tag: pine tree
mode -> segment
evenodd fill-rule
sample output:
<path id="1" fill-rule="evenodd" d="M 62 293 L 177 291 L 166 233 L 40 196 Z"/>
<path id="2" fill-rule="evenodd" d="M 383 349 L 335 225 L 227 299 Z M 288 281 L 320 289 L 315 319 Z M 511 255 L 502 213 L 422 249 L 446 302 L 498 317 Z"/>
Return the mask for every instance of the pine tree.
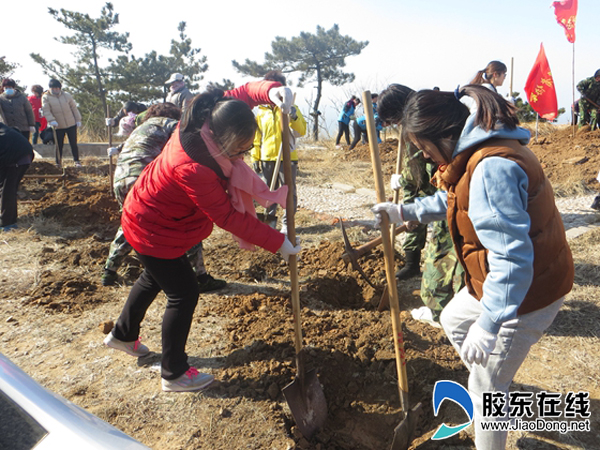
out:
<path id="1" fill-rule="evenodd" d="M 232 61 L 233 66 L 241 73 L 257 77 L 261 77 L 270 70 L 279 70 L 284 73 L 299 72 L 298 86 L 302 87 L 307 83 L 316 82 L 317 94 L 310 114 L 313 119 L 313 138 L 318 141 L 318 129 L 319 105 L 322 97 L 323 83 L 327 82 L 335 86 L 340 86 L 354 81 L 355 77 L 353 73 L 344 72 L 342 68 L 346 66 L 346 57 L 358 55 L 368 45 L 368 41 L 359 42 L 348 36 L 340 35 L 339 27 L 336 23 L 331 29 L 327 30 L 317 25 L 316 34 L 301 32 L 299 36 L 288 39 L 277 36 L 271 45 L 271 52 L 265 54 L 265 62 L 261 64 L 247 59 L 243 64 Z"/>

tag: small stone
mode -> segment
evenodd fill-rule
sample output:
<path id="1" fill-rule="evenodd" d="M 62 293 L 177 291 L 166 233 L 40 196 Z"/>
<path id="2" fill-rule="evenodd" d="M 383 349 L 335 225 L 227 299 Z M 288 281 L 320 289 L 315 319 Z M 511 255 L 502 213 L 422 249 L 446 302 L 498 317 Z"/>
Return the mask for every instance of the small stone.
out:
<path id="1" fill-rule="evenodd" d="M 109 321 L 105 321 L 100 324 L 99 327 L 102 333 L 106 335 L 106 334 L 110 333 L 114 326 L 114 322 L 110 320 Z"/>

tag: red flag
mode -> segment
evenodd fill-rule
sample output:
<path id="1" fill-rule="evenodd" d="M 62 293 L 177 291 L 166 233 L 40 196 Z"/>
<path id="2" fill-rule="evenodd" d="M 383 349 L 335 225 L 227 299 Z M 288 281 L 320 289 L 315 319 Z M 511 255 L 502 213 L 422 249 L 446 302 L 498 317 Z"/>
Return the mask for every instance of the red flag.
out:
<path id="1" fill-rule="evenodd" d="M 533 67 L 529 75 L 525 86 L 525 90 L 529 102 L 533 109 L 543 118 L 549 120 L 553 120 L 558 116 L 557 100 L 556 93 L 550 68 L 544 51 L 543 44 L 541 44 L 540 50 Z"/>
<path id="2" fill-rule="evenodd" d="M 559 24 L 565 28 L 565 33 L 568 41 L 571 43 L 575 43 L 575 27 L 578 4 L 578 0 L 563 0 L 559 1 L 554 1 L 553 4 L 555 11 L 556 19 Z"/>

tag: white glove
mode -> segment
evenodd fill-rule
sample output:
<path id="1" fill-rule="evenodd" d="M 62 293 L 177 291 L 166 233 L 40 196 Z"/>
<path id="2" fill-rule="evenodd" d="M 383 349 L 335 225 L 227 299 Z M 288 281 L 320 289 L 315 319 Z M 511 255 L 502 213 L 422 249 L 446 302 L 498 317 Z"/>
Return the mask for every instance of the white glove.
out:
<path id="1" fill-rule="evenodd" d="M 76 122 L 76 126 L 79 127 L 81 127 L 82 123 L 80 122 Z"/>
<path id="2" fill-rule="evenodd" d="M 114 156 L 119 154 L 119 151 L 117 147 L 109 147 L 107 150 L 107 154 L 109 157 Z"/>
<path id="3" fill-rule="evenodd" d="M 402 215 L 402 206 L 395 204 L 391 202 L 386 202 L 377 204 L 370 210 L 374 213 L 376 218 L 376 222 L 375 227 L 379 228 L 381 224 L 381 213 L 386 212 L 389 217 L 390 222 L 402 225 L 404 222 Z"/>
<path id="4" fill-rule="evenodd" d="M 114 126 L 114 122 L 112 118 L 106 118 L 105 121 L 107 127 L 111 127 Z"/>
<path id="5" fill-rule="evenodd" d="M 49 121 L 49 126 L 54 127 L 54 128 L 58 127 L 58 123 L 55 121 L 51 121 L 50 123 Z"/>
<path id="6" fill-rule="evenodd" d="M 298 254 L 301 250 L 301 246 L 299 245 L 294 246 L 289 240 L 286 235 L 283 243 L 279 249 L 278 251 L 282 256 L 286 262 L 289 260 L 289 256 Z"/>
<path id="7" fill-rule="evenodd" d="M 280 87 L 271 88 L 268 93 L 270 101 L 280 108 L 283 114 L 289 114 L 291 110 L 293 99 L 293 93 L 289 87 L 282 86 Z"/>
<path id="8" fill-rule="evenodd" d="M 392 174 L 390 182 L 391 189 L 395 191 L 400 190 L 402 187 L 402 183 L 403 179 L 402 175 L 398 174 Z"/>
<path id="9" fill-rule="evenodd" d="M 31 133 L 35 133 L 36 131 L 36 127 L 34 126 L 30 126 L 29 128 Z"/>
<path id="10" fill-rule="evenodd" d="M 482 367 L 486 367 L 489 356 L 496 344 L 497 336 L 485 330 L 478 325 L 476 321 L 470 327 L 461 349 L 461 356 L 466 363 L 473 364 L 481 364 Z"/>

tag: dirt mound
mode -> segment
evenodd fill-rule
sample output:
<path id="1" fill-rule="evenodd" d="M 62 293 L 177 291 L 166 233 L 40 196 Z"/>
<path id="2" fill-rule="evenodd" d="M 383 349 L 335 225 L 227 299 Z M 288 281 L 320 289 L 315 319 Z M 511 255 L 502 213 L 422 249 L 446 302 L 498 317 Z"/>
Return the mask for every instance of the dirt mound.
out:
<path id="1" fill-rule="evenodd" d="M 586 189 L 599 189 L 596 178 L 600 169 L 600 130 L 590 131 L 589 125 L 576 130 L 574 138 L 572 126 L 556 126 L 549 128 L 544 128 L 539 134 L 537 143 L 535 139 L 535 125 L 525 124 L 525 128 L 531 129 L 532 137 L 529 147 L 536 155 L 540 161 L 548 178 L 553 185 L 568 194 Z M 389 139 L 379 145 L 379 150 L 384 176 L 389 177 L 395 170 L 398 141 L 397 139 Z M 346 151 L 342 158 L 347 161 L 371 161 L 369 144 L 361 144 L 351 151 Z"/>
<path id="2" fill-rule="evenodd" d="M 596 178 L 600 169 L 600 130 L 590 131 L 589 127 L 583 127 L 577 130 L 574 139 L 571 126 L 560 128 L 554 132 L 539 138 L 537 144 L 534 140 L 529 146 L 541 162 L 547 176 L 552 184 L 563 189 L 575 189 L 578 185 L 584 188 L 598 189 L 598 183 Z"/>

